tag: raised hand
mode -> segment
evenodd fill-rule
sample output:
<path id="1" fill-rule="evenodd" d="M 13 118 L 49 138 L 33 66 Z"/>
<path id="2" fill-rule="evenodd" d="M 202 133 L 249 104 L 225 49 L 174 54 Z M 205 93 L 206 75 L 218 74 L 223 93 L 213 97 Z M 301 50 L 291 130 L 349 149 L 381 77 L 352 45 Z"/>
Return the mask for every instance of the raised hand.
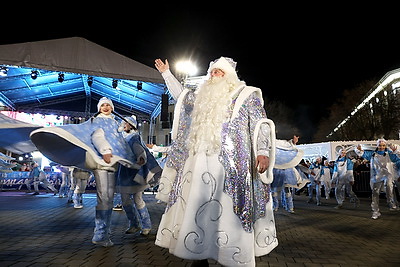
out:
<path id="1" fill-rule="evenodd" d="M 168 70 L 169 68 L 169 64 L 167 59 L 166 58 L 165 63 L 160 59 L 156 59 L 155 62 L 155 66 L 160 73 L 162 73 Z"/>

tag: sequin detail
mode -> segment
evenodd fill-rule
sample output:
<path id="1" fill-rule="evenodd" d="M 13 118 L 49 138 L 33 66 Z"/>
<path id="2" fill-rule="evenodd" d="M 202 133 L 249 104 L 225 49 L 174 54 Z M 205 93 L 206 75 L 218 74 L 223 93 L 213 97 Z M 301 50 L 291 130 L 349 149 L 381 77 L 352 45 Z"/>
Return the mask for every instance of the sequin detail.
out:
<path id="1" fill-rule="evenodd" d="M 189 155 L 187 143 L 188 137 L 190 132 L 189 128 L 191 124 L 191 112 L 192 114 L 195 98 L 194 91 L 189 91 L 186 95 L 183 101 L 180 112 L 180 117 L 177 136 L 171 146 L 170 152 L 166 164 L 167 167 L 175 169 L 177 172 L 177 176 L 174 181 L 172 186 L 173 190 L 169 193 L 169 201 L 167 206 L 167 210 L 175 203 L 181 194 L 181 190 L 183 181 L 183 171 L 184 165 Z"/>
<path id="2" fill-rule="evenodd" d="M 266 117 L 265 112 L 258 97 L 253 93 L 242 105 L 239 111 L 239 115 L 230 122 L 224 124 L 222 130 L 222 147 L 220 156 L 220 160 L 225 169 L 225 173 L 224 192 L 232 198 L 233 202 L 233 212 L 240 218 L 243 229 L 247 232 L 251 232 L 253 223 L 258 219 L 265 216 L 266 205 L 269 200 L 270 186 L 262 183 L 260 179 L 257 179 L 258 174 L 255 169 L 255 158 L 253 146 L 253 141 L 255 126 L 258 120 Z M 230 112 L 231 112 L 236 101 L 232 101 Z"/>
<path id="3" fill-rule="evenodd" d="M 265 111 L 262 106 L 260 99 L 253 93 L 242 105 L 239 111 L 239 115 L 231 121 L 223 124 L 221 135 L 222 145 L 219 160 L 224 167 L 225 172 L 224 187 L 224 192 L 232 198 L 233 202 L 233 210 L 240 220 L 243 228 L 247 232 L 252 232 L 253 224 L 256 220 L 265 216 L 266 206 L 269 201 L 270 191 L 270 186 L 261 182 L 254 167 L 255 163 L 255 158 L 253 146 L 253 139 L 255 127 L 259 120 L 266 117 Z M 183 171 L 184 165 L 189 155 L 187 147 L 187 142 L 190 130 L 191 118 L 195 97 L 194 91 L 190 91 L 186 95 L 180 110 L 179 130 L 176 138 L 171 146 L 171 148 L 166 166 L 177 170 L 177 177 L 175 177 L 170 194 L 166 212 L 178 199 L 181 195 L 182 184 L 184 183 Z M 236 97 L 228 108 L 229 118 L 231 115 L 236 102 Z"/>

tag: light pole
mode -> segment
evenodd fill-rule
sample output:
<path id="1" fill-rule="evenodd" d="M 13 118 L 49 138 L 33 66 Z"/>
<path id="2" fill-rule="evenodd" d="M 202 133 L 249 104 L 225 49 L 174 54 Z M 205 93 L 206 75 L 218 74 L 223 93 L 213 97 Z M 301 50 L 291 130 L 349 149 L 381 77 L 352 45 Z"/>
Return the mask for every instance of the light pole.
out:
<path id="1" fill-rule="evenodd" d="M 180 77 L 182 85 L 185 85 L 185 82 L 188 77 L 196 75 L 198 71 L 197 67 L 189 60 L 180 60 L 182 61 L 178 61 L 175 66 L 176 70 Z"/>

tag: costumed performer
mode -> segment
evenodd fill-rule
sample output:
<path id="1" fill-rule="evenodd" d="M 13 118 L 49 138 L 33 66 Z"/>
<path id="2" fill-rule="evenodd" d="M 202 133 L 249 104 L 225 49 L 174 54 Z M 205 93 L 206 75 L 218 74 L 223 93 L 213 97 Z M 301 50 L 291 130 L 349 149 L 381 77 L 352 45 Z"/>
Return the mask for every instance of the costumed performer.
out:
<path id="1" fill-rule="evenodd" d="M 322 157 L 318 156 L 311 164 L 309 168 L 311 171 L 309 175 L 310 182 L 308 185 L 308 199 L 307 203 L 313 203 L 313 199 L 314 189 L 316 193 L 316 203 L 318 206 L 321 205 L 321 179 L 322 161 Z"/>
<path id="2" fill-rule="evenodd" d="M 59 196 L 60 198 L 67 197 L 69 193 L 71 184 L 70 185 L 71 177 L 71 171 L 70 167 L 64 166 L 58 164 L 57 163 L 56 168 L 60 170 L 61 174 L 61 184 L 59 190 Z"/>
<path id="3" fill-rule="evenodd" d="M 326 159 L 325 159 L 321 168 L 321 182 L 324 187 L 325 197 L 327 200 L 330 199 L 330 192 L 332 188 L 331 179 L 331 178 L 333 174 L 333 167 L 332 169 L 329 165 L 329 161 Z"/>
<path id="4" fill-rule="evenodd" d="M 89 120 L 80 124 L 73 124 L 54 127 L 48 127 L 35 130 L 31 134 L 31 140 L 42 153 L 50 159 L 65 166 L 71 166 L 92 171 L 95 176 L 97 199 L 94 234 L 92 240 L 93 243 L 107 247 L 113 245 L 109 235 L 115 187 L 115 173 L 119 163 L 131 168 L 139 169 L 140 165 L 136 164 L 136 159 L 131 149 L 118 129 L 119 124 L 114 117 L 114 106 L 111 99 L 103 96 L 99 101 L 97 106 L 98 112 Z"/>
<path id="5" fill-rule="evenodd" d="M 400 152 L 396 145 L 392 144 L 388 145 L 385 139 L 382 138 L 377 140 L 377 146 L 375 150 L 371 149 L 362 149 L 362 145 L 358 145 L 354 150 L 357 155 L 369 161 L 370 161 L 370 185 L 372 192 L 372 200 L 371 204 L 372 214 L 371 218 L 375 220 L 379 218 L 381 215 L 379 207 L 379 198 L 380 192 L 386 188 L 386 196 L 390 211 L 395 211 L 399 209 L 395 202 L 393 189 L 394 177 L 395 172 L 393 168 L 395 163 L 399 161 L 398 153 Z"/>
<path id="6" fill-rule="evenodd" d="M 32 169 L 30 175 L 31 176 L 33 177 L 34 191 L 34 195 L 39 195 L 39 185 L 43 186 L 47 192 L 48 188 L 49 189 L 56 195 L 58 192 L 54 185 L 48 181 L 45 173 L 39 166 L 37 162 L 33 162 L 31 165 Z"/>
<path id="7" fill-rule="evenodd" d="M 85 193 L 87 185 L 93 174 L 90 171 L 78 168 L 75 167 L 71 173 L 71 186 L 72 196 L 71 198 L 74 204 L 74 209 L 79 209 L 83 208 L 83 193 Z"/>
<path id="8" fill-rule="evenodd" d="M 157 198 L 167 203 L 166 210 L 162 217 L 154 244 L 169 249 L 169 252 L 181 258 L 193 260 L 197 263 L 208 266 L 208 259 L 213 259 L 226 266 L 255 266 L 255 258 L 270 253 L 278 244 L 273 211 L 270 185 L 272 181 L 272 172 L 275 154 L 275 130 L 273 122 L 267 118 L 263 105 L 262 91 L 258 88 L 248 86 L 237 77 L 236 64 L 231 58 L 222 57 L 210 63 L 206 80 L 197 90 L 183 89 L 182 84 L 170 73 L 168 61 L 156 60 L 155 65 L 162 74 L 170 93 L 177 101 L 175 108 L 172 132 L 172 142 L 159 184 Z"/>
<path id="9" fill-rule="evenodd" d="M 287 211 L 294 214 L 293 194 L 292 196 L 291 187 L 300 189 L 299 185 L 305 185 L 299 181 L 302 179 L 296 168 L 304 156 L 304 151 L 300 149 L 296 146 L 300 136 L 295 134 L 291 140 L 276 140 L 276 150 L 275 163 L 273 171 L 273 181 L 271 185 L 274 211 L 277 211 L 279 207 L 279 197 L 282 197 L 282 203 Z M 281 191 L 284 190 L 284 193 Z"/>
<path id="10" fill-rule="evenodd" d="M 335 195 L 337 203 L 336 209 L 340 209 L 343 207 L 343 203 L 345 199 L 347 188 L 354 185 L 353 163 L 351 159 L 347 155 L 347 150 L 343 148 L 339 150 L 339 155 L 334 164 L 333 176 L 331 181 L 332 187 L 335 187 Z M 348 190 L 349 196 L 352 202 L 354 202 L 356 207 L 358 204 L 358 198 L 352 190 Z"/>
<path id="11" fill-rule="evenodd" d="M 161 174 L 162 169 L 152 154 L 143 142 L 141 137 L 137 129 L 137 122 L 135 116 L 128 117 L 125 117 L 125 120 L 121 122 L 120 131 L 122 130 L 125 138 L 135 155 L 141 168 L 138 170 L 130 168 L 120 165 L 117 177 L 117 188 L 121 196 L 122 206 L 130 223 L 126 232 L 128 234 L 132 234 L 140 231 L 142 235 L 148 235 L 152 228 L 151 218 L 145 202 L 143 199 L 144 190 L 157 184 Z"/>

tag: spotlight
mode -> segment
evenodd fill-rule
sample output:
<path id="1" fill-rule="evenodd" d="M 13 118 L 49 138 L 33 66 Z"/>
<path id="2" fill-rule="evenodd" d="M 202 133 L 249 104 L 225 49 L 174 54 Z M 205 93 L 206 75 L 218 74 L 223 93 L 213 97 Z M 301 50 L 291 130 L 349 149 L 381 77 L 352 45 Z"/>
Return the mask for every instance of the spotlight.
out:
<path id="1" fill-rule="evenodd" d="M 138 90 L 142 90 L 142 82 L 138 81 L 137 84 L 137 88 Z"/>
<path id="2" fill-rule="evenodd" d="M 93 76 L 92 78 L 91 76 L 87 78 L 87 83 L 89 87 L 91 87 L 93 83 Z"/>
<path id="3" fill-rule="evenodd" d="M 58 80 L 59 82 L 63 82 L 64 80 L 64 74 L 63 73 L 59 73 L 58 76 Z"/>
<path id="4" fill-rule="evenodd" d="M 7 68 L 3 66 L 3 67 L 0 68 L 0 76 L 7 76 L 8 69 Z"/>
<path id="5" fill-rule="evenodd" d="M 118 84 L 118 80 L 114 79 L 113 78 L 112 85 L 112 86 L 114 89 L 117 88 Z"/>
<path id="6" fill-rule="evenodd" d="M 34 70 L 32 70 L 31 73 L 31 78 L 35 80 L 36 79 L 38 75 L 38 71 Z"/>

